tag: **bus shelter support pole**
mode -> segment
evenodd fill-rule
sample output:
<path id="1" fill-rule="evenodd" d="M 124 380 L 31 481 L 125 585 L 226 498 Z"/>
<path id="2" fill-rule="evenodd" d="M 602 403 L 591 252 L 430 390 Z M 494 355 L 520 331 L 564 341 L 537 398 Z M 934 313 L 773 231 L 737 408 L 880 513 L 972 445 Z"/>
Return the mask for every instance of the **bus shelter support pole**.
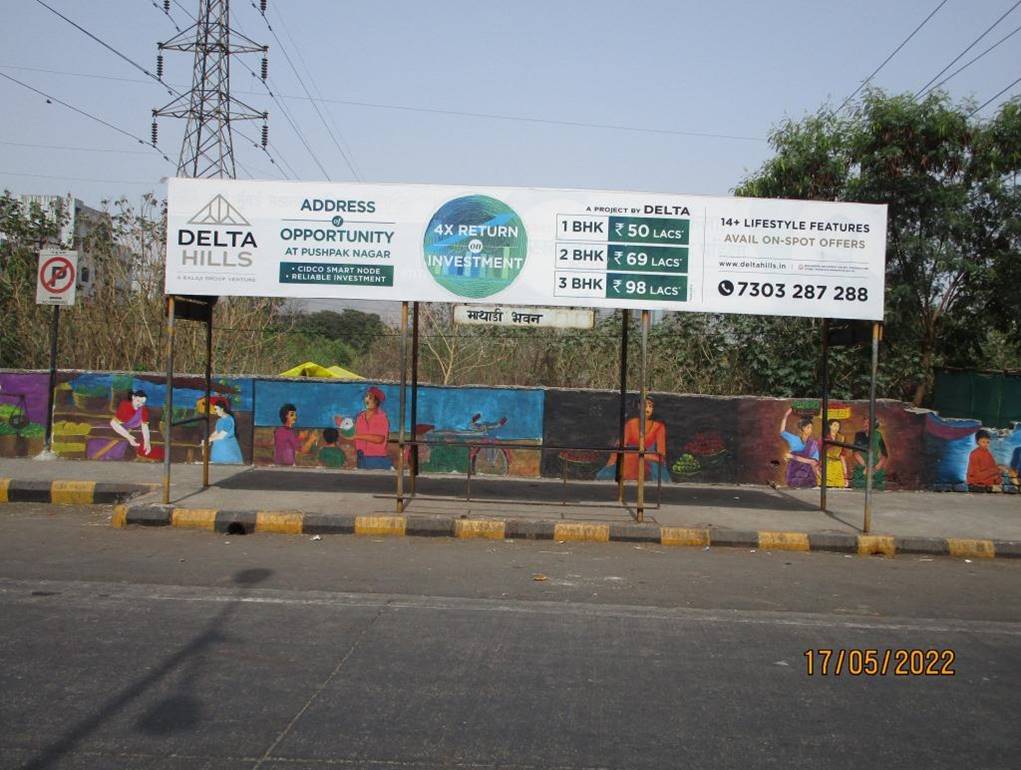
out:
<path id="1" fill-rule="evenodd" d="M 645 493 L 645 448 L 647 424 L 645 404 L 648 396 L 647 387 L 647 353 L 648 335 L 650 324 L 650 311 L 643 308 L 641 319 L 641 359 L 640 363 L 641 379 L 641 388 L 639 408 L 639 432 L 636 517 L 638 522 L 644 522 Z"/>
<path id="2" fill-rule="evenodd" d="M 172 432 L 173 412 L 173 383 L 174 361 L 175 331 L 175 295 L 169 295 L 167 299 L 167 329 L 166 360 L 167 364 L 166 391 L 163 413 L 165 432 L 163 437 L 164 451 L 164 465 L 162 483 L 162 503 L 167 506 L 170 502 Z"/>
<path id="3" fill-rule="evenodd" d="M 209 440 L 210 432 L 211 404 L 211 385 L 212 365 L 213 331 L 212 307 L 209 307 L 210 314 L 206 324 L 206 357 L 205 380 L 205 433 L 206 439 L 203 445 L 203 463 L 202 484 L 204 489 L 209 486 L 209 472 L 211 445 Z"/>
<path id="4" fill-rule="evenodd" d="M 396 509 L 398 513 L 403 512 L 405 507 L 404 492 L 404 469 L 405 429 L 407 397 L 408 341 L 408 302 L 404 300 L 401 304 L 401 366 L 399 404 L 399 419 L 398 442 L 399 452 L 397 464 L 397 494 Z"/>
<path id="5" fill-rule="evenodd" d="M 630 316 L 629 309 L 621 309 L 622 324 L 620 358 L 619 397 L 618 449 L 624 449 L 624 435 L 626 416 L 627 375 L 628 359 L 628 339 Z M 618 451 L 616 458 L 616 466 L 615 473 L 618 486 L 618 500 L 622 505 L 624 501 L 623 453 Z"/>
<path id="6" fill-rule="evenodd" d="M 868 440 L 866 459 L 866 477 L 865 498 L 863 532 L 867 534 L 871 531 L 873 482 L 876 442 L 873 435 L 876 430 L 876 386 L 878 367 L 878 356 L 881 327 L 880 322 L 874 322 L 872 330 L 871 369 L 869 400 L 869 429 L 867 434 Z"/>
<path id="7" fill-rule="evenodd" d="M 412 332 L 410 420 L 412 440 L 417 440 L 418 373 L 419 357 L 419 302 L 415 301 L 412 306 Z M 410 460 L 410 496 L 414 498 L 416 487 L 416 478 L 419 472 L 419 447 L 416 442 L 412 447 Z"/>
<path id="8" fill-rule="evenodd" d="M 827 510 L 827 471 L 828 455 L 826 441 L 828 435 L 829 417 L 829 353 L 828 349 L 829 319 L 822 319 L 821 354 L 822 352 L 821 367 L 822 409 L 822 438 L 821 442 L 822 452 L 820 460 L 820 510 L 824 512 Z"/>

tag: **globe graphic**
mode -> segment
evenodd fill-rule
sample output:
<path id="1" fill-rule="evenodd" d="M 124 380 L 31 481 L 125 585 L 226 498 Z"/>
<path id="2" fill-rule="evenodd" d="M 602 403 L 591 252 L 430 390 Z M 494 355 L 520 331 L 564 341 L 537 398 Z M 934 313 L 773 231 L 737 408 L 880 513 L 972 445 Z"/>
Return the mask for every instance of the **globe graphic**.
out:
<path id="1" fill-rule="evenodd" d="M 527 252 L 527 236 L 524 225 L 517 213 L 502 201 L 483 195 L 472 195 L 448 201 L 432 217 L 426 229 L 423 245 L 426 266 L 436 282 L 458 296 L 469 298 L 482 298 L 497 293 L 513 283 L 523 268 Z"/>

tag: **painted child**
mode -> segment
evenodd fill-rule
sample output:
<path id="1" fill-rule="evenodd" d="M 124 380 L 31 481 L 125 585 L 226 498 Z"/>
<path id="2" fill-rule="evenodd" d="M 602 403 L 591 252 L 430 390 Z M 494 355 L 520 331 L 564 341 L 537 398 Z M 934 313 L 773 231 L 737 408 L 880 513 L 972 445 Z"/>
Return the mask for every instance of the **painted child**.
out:
<path id="1" fill-rule="evenodd" d="M 988 431 L 980 429 L 976 432 L 975 437 L 977 445 L 969 457 L 966 480 L 969 487 L 984 488 L 984 491 L 1000 492 L 1003 475 L 1006 469 L 1002 468 L 998 465 L 989 449 L 991 436 Z"/>
<path id="2" fill-rule="evenodd" d="M 243 460 L 240 448 L 236 438 L 236 422 L 227 400 L 222 398 L 212 399 L 212 409 L 217 418 L 213 432 L 209 435 L 210 449 L 210 462 L 228 464 L 242 464 Z"/>
<path id="3" fill-rule="evenodd" d="M 278 465 L 293 466 L 299 453 L 307 453 L 310 449 L 315 440 L 315 435 L 309 432 L 298 433 L 294 427 L 297 420 L 296 407 L 292 404 L 288 403 L 280 407 L 279 414 L 281 424 L 274 432 L 274 463 Z"/>

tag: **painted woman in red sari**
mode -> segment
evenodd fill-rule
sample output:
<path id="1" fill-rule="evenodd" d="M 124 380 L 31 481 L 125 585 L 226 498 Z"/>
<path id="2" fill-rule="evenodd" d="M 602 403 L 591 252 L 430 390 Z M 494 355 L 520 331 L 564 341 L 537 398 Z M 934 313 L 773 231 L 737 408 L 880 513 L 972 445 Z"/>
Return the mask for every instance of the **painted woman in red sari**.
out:
<path id="1" fill-rule="evenodd" d="M 665 466 L 667 436 L 665 423 L 652 419 L 654 404 L 652 397 L 647 397 L 645 403 L 646 426 L 645 445 L 645 479 L 649 481 L 671 481 Z M 640 418 L 636 416 L 625 422 L 623 448 L 637 449 L 639 445 L 640 431 Z M 638 476 L 639 461 L 637 453 L 623 453 L 621 468 L 621 477 L 625 480 L 637 480 Z M 613 453 L 608 462 L 597 474 L 596 479 L 614 479 L 617 454 Z"/>

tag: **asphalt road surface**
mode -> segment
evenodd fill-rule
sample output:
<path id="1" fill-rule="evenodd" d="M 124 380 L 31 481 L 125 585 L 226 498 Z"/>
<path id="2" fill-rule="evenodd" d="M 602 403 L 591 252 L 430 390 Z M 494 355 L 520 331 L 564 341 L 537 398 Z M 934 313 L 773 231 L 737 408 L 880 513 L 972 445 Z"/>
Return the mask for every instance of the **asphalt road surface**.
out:
<path id="1" fill-rule="evenodd" d="M 108 509 L 8 504 L 0 513 L 0 766 L 38 768 L 640 768 L 771 766 L 854 767 L 1017 767 L 1021 738 L 1021 562 L 918 557 L 864 558 L 834 554 L 675 549 L 644 545 L 505 542 L 265 535 L 228 536 L 171 529 L 110 529 Z M 938 659 L 910 651 L 938 650 Z"/>

